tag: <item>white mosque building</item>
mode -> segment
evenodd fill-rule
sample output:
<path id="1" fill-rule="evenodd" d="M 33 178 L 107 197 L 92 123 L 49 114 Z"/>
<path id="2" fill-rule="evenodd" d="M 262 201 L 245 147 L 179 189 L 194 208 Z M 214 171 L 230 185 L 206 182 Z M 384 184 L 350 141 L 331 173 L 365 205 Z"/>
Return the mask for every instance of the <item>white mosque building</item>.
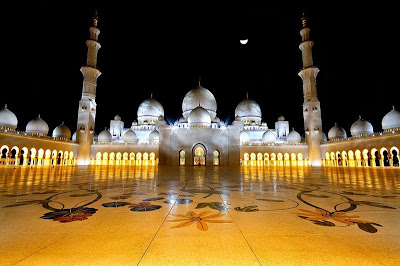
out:
<path id="1" fill-rule="evenodd" d="M 349 137 L 346 130 L 334 123 L 326 136 L 322 129 L 321 109 L 317 94 L 316 79 L 319 69 L 313 65 L 312 48 L 314 43 L 310 38 L 310 29 L 306 24 L 306 19 L 302 18 L 301 41 L 299 47 L 302 53 L 303 66 L 298 74 L 303 81 L 303 90 L 304 102 L 302 107 L 304 120 L 303 138 L 289 123 L 283 116 L 278 117 L 273 129 L 263 122 L 261 109 L 258 103 L 247 96 L 235 108 L 235 120 L 229 125 L 217 116 L 217 101 L 211 91 L 201 86 L 200 81 L 197 87 L 188 91 L 182 102 L 182 117 L 172 124 L 168 124 L 164 118 L 164 107 L 152 95 L 140 104 L 137 111 L 137 120 L 130 125 L 125 123 L 117 113 L 109 126 L 96 135 L 95 131 L 97 78 L 102 74 L 96 67 L 98 51 L 101 47 L 98 38 L 100 33 L 95 16 L 93 26 L 89 27 L 90 37 L 86 42 L 88 49 L 86 65 L 81 68 L 83 79 L 82 97 L 79 103 L 76 132 L 72 136 L 70 130 L 63 122 L 53 130 L 50 137 L 48 124 L 39 116 L 28 123 L 24 130 L 20 129 L 16 115 L 5 106 L 0 112 L 0 139 L 1 165 L 7 166 L 86 165 L 174 165 L 269 166 L 320 166 L 365 167 L 399 167 L 400 127 L 400 112 L 393 107 L 382 119 L 381 129 L 375 132 L 372 125 L 361 117 L 351 125 Z"/>

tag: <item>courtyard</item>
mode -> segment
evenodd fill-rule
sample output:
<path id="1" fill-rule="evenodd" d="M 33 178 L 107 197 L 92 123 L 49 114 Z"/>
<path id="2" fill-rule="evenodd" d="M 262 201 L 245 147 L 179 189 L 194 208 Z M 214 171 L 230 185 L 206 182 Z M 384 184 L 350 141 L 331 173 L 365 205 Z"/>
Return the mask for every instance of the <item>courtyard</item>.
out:
<path id="1" fill-rule="evenodd" d="M 400 168 L 348 167 L 262 166 L 213 167 L 116 165 L 112 166 L 80 166 L 0 167 L 0 265 L 397 265 L 400 260 Z"/>

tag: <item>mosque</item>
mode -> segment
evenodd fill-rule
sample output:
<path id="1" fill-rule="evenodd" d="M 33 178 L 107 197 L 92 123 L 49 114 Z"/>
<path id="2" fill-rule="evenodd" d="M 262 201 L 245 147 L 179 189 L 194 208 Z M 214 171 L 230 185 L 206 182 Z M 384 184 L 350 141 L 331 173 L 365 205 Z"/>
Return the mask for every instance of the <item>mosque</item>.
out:
<path id="1" fill-rule="evenodd" d="M 260 105 L 248 96 L 239 103 L 235 110 L 235 120 L 229 125 L 217 116 L 217 102 L 212 92 L 201 85 L 188 91 L 182 102 L 182 117 L 171 125 L 164 120 L 164 107 L 152 95 L 138 106 L 137 120 L 130 125 L 125 123 L 118 114 L 110 122 L 110 126 L 96 134 L 95 129 L 96 109 L 96 92 L 97 80 L 101 73 L 97 67 L 97 55 L 101 46 L 98 38 L 100 31 L 97 25 L 98 19 L 94 16 L 93 25 L 89 28 L 90 38 L 86 41 L 87 49 L 87 63 L 80 69 L 83 75 L 82 95 L 78 110 L 76 132 L 72 134 L 70 129 L 63 123 L 55 128 L 49 136 L 49 125 L 39 116 L 30 121 L 23 130 L 15 114 L 5 106 L 0 112 L 0 165 L 6 166 L 93 165 L 192 165 L 251 166 L 305 166 L 376 167 L 399 167 L 400 125 L 400 112 L 393 107 L 383 118 L 378 130 L 361 117 L 351 125 L 349 137 L 345 129 L 336 124 L 325 134 L 322 130 L 321 107 L 317 94 L 316 78 L 319 70 L 313 63 L 312 48 L 314 43 L 310 38 L 310 29 L 304 16 L 302 20 L 300 51 L 301 49 L 303 66 L 298 74 L 302 80 L 304 101 L 302 108 L 304 120 L 304 128 L 298 133 L 283 116 L 278 117 L 273 129 L 263 122 Z"/>

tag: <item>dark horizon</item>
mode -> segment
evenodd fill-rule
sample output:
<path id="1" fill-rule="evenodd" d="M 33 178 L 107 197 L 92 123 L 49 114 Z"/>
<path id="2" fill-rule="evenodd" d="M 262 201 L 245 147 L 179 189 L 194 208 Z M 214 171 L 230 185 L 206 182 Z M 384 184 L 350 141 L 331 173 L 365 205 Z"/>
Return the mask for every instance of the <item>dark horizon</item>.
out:
<path id="1" fill-rule="evenodd" d="M 302 8 L 274 8 L 235 6 L 220 8 L 205 5 L 178 9 L 168 7 L 129 9 L 119 5 L 83 6 L 78 4 L 60 5 L 45 2 L 31 6 L 10 7 L 0 18 L 3 26 L 3 58 L 3 83 L 1 105 L 8 104 L 8 108 L 15 113 L 19 121 L 17 129 L 24 131 L 27 123 L 39 114 L 49 125 L 51 135 L 53 129 L 63 121 L 75 133 L 78 105 L 81 95 L 83 77 L 79 70 L 86 62 L 87 48 L 85 42 L 88 38 L 94 9 L 98 8 L 101 49 L 98 55 L 98 67 L 102 73 L 98 80 L 97 98 L 96 134 L 109 125 L 109 120 L 119 113 L 127 128 L 137 117 L 136 112 L 140 103 L 150 97 L 150 92 L 163 105 L 167 122 L 173 122 L 181 116 L 181 104 L 186 93 L 197 86 L 199 75 L 202 85 L 213 93 L 218 103 L 217 116 L 229 123 L 233 121 L 235 107 L 247 94 L 261 106 L 264 121 L 272 129 L 278 116 L 283 115 L 300 134 L 304 134 L 302 111 L 303 96 L 301 79 L 297 74 L 302 66 L 301 53 L 299 49 Z M 358 8 L 342 10 L 332 8 L 304 8 L 311 32 L 311 38 L 315 43 L 313 50 L 314 63 L 320 70 L 317 79 L 318 96 L 321 103 L 323 131 L 326 135 L 336 121 L 350 135 L 350 126 L 361 115 L 373 125 L 375 132 L 381 131 L 381 119 L 394 105 L 400 110 L 395 80 L 397 65 L 393 64 L 399 56 L 399 50 L 395 48 L 395 34 L 399 24 L 394 8 Z M 240 38 L 248 38 L 249 42 L 245 46 L 239 43 Z"/>

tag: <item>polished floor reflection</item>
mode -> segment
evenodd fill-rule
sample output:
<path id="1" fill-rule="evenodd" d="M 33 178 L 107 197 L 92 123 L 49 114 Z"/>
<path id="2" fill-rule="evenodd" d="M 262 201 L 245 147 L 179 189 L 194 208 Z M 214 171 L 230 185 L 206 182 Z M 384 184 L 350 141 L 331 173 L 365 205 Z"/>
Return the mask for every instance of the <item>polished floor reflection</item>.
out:
<path id="1" fill-rule="evenodd" d="M 389 168 L 285 167 L 228 167 L 98 166 L 82 167 L 60 166 L 56 167 L 36 167 L 0 168 L 0 265 L 350 265 L 400 265 L 400 169 Z"/>

